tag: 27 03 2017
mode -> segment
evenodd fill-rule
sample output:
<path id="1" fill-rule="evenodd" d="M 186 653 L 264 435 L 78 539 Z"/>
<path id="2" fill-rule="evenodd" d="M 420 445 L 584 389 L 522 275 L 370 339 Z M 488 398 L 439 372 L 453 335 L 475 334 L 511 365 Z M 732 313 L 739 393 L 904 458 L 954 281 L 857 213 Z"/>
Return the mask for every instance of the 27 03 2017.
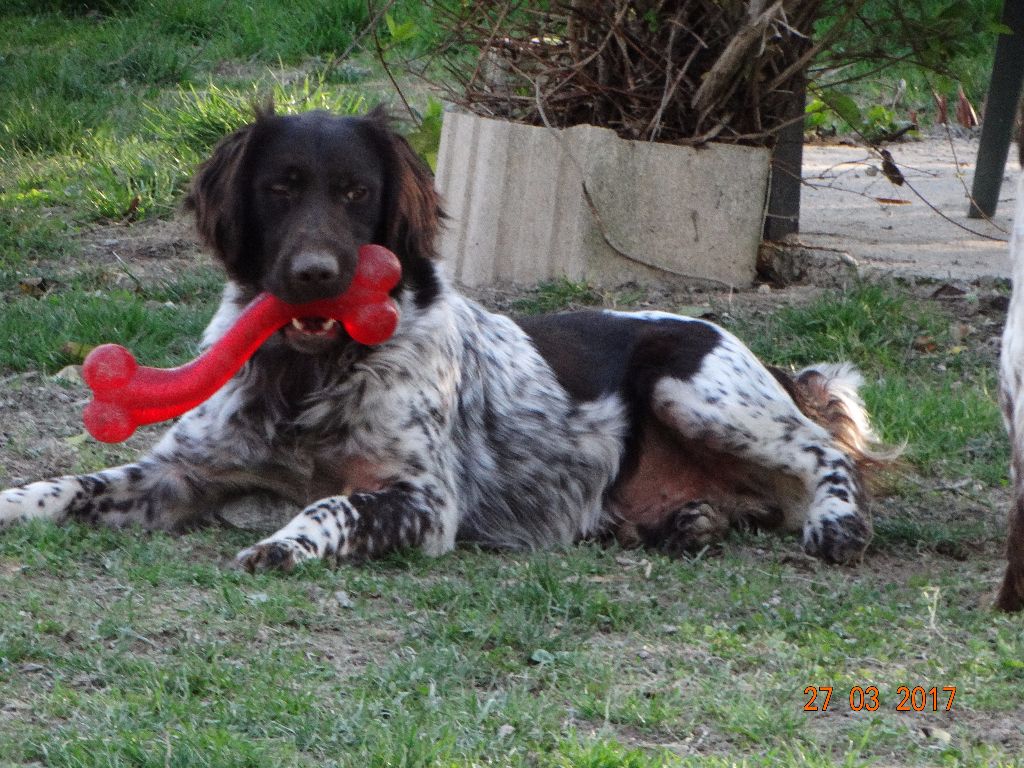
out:
<path id="1" fill-rule="evenodd" d="M 913 686 L 899 686 L 891 698 L 896 712 L 925 712 L 952 711 L 957 688 L 953 686 Z M 877 686 L 868 686 L 852 686 L 848 691 L 846 702 L 850 710 L 874 712 L 888 705 Z M 828 711 L 833 705 L 834 688 L 830 686 L 807 686 L 803 694 L 807 697 L 803 711 Z"/>

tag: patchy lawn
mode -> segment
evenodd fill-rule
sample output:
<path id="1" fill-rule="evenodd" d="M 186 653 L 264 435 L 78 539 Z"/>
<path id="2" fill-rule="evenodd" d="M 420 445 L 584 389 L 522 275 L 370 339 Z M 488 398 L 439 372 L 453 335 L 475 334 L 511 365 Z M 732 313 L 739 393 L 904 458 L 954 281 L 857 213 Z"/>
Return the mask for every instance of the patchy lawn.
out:
<path id="1" fill-rule="evenodd" d="M 909 440 L 903 468 L 883 478 L 873 510 L 876 538 L 860 568 L 832 568 L 803 556 L 796 538 L 740 531 L 694 559 L 672 560 L 648 552 L 584 546 L 564 552 L 512 555 L 464 549 L 435 561 L 412 554 L 362 566 L 308 567 L 291 576 L 248 576 L 229 567 L 234 553 L 258 534 L 220 528 L 177 537 L 32 525 L 0 535 L 0 754 L 14 764 L 74 765 L 657 765 L 1016 764 L 1024 747 L 1024 646 L 1020 618 L 994 614 L 988 604 L 1002 571 L 1006 447 L 993 400 L 993 367 L 1006 290 L 971 286 L 961 296 L 931 297 L 934 286 L 858 285 L 843 293 L 808 288 L 727 295 L 622 289 L 611 293 L 559 282 L 534 291 L 481 296 L 490 305 L 522 311 L 579 304 L 684 309 L 727 323 L 778 364 L 852 357 L 867 373 L 866 396 L 888 440 Z M 79 414 L 88 395 L 79 384 L 52 376 L 75 357 L 67 342 L 94 343 L 118 334 L 89 314 L 97 286 L 138 311 L 138 343 L 176 363 L 190 356 L 189 340 L 212 310 L 217 277 L 190 239 L 186 221 L 96 228 L 82 237 L 83 258 L 32 262 L 20 279 L 52 286 L 40 296 L 5 287 L 10 345 L 0 398 L 0 486 L 125 461 L 154 440 L 160 427 L 145 428 L 126 445 L 105 446 L 83 437 Z"/>

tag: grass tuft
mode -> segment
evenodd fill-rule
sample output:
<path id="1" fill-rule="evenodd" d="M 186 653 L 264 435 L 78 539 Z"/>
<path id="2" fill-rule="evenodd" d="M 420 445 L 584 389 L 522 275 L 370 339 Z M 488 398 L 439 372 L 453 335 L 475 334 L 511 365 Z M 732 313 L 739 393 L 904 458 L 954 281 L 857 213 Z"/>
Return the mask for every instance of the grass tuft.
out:
<path id="1" fill-rule="evenodd" d="M 289 85 L 277 81 L 268 92 L 258 84 L 245 91 L 209 83 L 202 91 L 193 86 L 177 92 L 167 106 L 160 108 L 151 107 L 146 126 L 161 143 L 187 150 L 197 157 L 206 154 L 219 140 L 252 120 L 255 107 L 271 100 L 277 113 L 290 114 L 316 109 L 328 110 L 340 114 L 359 114 L 366 110 L 366 95 L 351 90 L 325 87 L 323 82 L 311 76 Z"/>
<path id="2" fill-rule="evenodd" d="M 894 444 L 907 443 L 905 458 L 924 474 L 952 478 L 970 477 L 995 486 L 1004 478 L 1008 447 L 997 404 L 994 358 L 984 347 L 967 347 L 952 340 L 951 329 L 957 321 L 937 306 L 882 283 L 864 283 L 845 293 L 829 293 L 806 306 L 786 307 L 765 318 L 736 322 L 736 330 L 764 360 L 783 367 L 797 368 L 819 362 L 853 361 L 867 378 L 862 394 L 883 439 Z"/>
<path id="3" fill-rule="evenodd" d="M 81 363 L 84 351 L 94 346 L 115 340 L 129 347 L 146 364 L 166 367 L 180 364 L 195 355 L 197 342 L 216 305 L 220 280 L 213 272 L 199 277 L 188 277 L 175 284 L 158 284 L 144 293 L 106 287 L 100 290 L 73 285 L 62 291 L 39 298 L 22 296 L 9 301 L 0 315 L 0 336 L 18 339 L 18 344 L 0 346 L 0 370 L 43 370 L 54 372 L 66 365 Z"/>
<path id="4" fill-rule="evenodd" d="M 584 282 L 577 282 L 564 277 L 540 285 L 526 296 L 513 302 L 513 310 L 519 314 L 529 315 L 560 311 L 575 308 L 602 304 L 602 296 L 593 288 Z"/>

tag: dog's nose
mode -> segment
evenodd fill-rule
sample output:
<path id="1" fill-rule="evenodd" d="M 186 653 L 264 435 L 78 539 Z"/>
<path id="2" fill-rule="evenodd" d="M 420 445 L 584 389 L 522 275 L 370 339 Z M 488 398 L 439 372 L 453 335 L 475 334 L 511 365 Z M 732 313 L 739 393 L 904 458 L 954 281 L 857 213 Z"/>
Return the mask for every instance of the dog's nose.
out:
<path id="1" fill-rule="evenodd" d="M 300 252 L 293 258 L 288 277 L 292 290 L 303 302 L 332 297 L 342 292 L 340 269 L 336 258 L 328 253 L 317 251 Z"/>

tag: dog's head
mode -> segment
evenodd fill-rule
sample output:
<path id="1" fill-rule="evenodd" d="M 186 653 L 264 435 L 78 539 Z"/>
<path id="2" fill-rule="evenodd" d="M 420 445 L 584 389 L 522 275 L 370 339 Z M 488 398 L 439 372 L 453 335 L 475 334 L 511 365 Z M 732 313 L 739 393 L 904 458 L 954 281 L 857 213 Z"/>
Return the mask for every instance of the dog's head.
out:
<path id="1" fill-rule="evenodd" d="M 251 293 L 266 291 L 289 303 L 302 303 L 337 296 L 349 286 L 355 270 L 359 246 L 369 243 L 382 244 L 398 255 L 404 275 L 397 289 L 411 288 L 419 305 L 430 303 L 437 291 L 435 239 L 442 215 L 429 172 L 406 142 L 390 128 L 386 115 L 379 109 L 364 117 L 340 117 L 321 110 L 292 116 L 277 115 L 269 108 L 258 112 L 255 121 L 222 140 L 195 176 L 185 205 L 194 211 L 200 237 L 223 264 L 230 278 Z M 341 334 L 340 327 L 317 318 L 302 318 L 286 329 L 286 340 L 301 351 L 318 351 Z"/>

